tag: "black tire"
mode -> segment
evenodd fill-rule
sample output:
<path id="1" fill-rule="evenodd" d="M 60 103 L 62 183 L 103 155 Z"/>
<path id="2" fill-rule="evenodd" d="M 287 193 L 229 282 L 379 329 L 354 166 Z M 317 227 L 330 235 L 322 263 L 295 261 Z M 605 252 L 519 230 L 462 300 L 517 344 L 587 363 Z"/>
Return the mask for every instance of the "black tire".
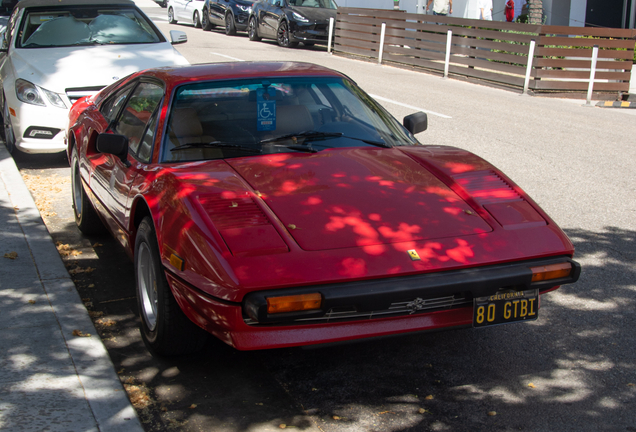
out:
<path id="1" fill-rule="evenodd" d="M 315 45 L 315 43 L 311 42 L 303 42 L 304 46 L 309 47 L 311 47 Z"/>
<path id="2" fill-rule="evenodd" d="M 174 12 L 172 7 L 171 6 L 168 10 L 168 22 L 171 24 L 175 24 L 179 21 L 176 20 L 174 16 Z"/>
<path id="3" fill-rule="evenodd" d="M 106 230 L 97 213 L 89 199 L 86 193 L 81 179 L 79 165 L 79 159 L 77 149 L 73 148 L 71 159 L 71 177 L 72 199 L 75 221 L 77 226 L 81 232 L 88 235 L 93 234 L 104 233 Z"/>
<path id="4" fill-rule="evenodd" d="M 15 137 L 12 126 L 8 105 L 5 98 L 3 98 L 4 103 L 2 116 L 3 118 L 3 126 L 2 130 L 4 142 L 8 152 L 11 154 L 13 154 L 15 150 Z"/>
<path id="5" fill-rule="evenodd" d="M 167 282 L 163 268 L 161 264 L 157 239 L 153 223 L 151 217 L 144 217 L 137 230 L 134 255 L 137 296 L 137 300 L 141 323 L 140 327 L 142 338 L 146 346 L 153 354 L 161 356 L 174 356 L 197 352 L 203 348 L 208 338 L 208 333 L 203 330 L 190 321 L 182 311 L 176 301 Z"/>
<path id="6" fill-rule="evenodd" d="M 201 25 L 202 29 L 205 31 L 209 31 L 215 26 L 210 23 L 207 9 L 204 8 L 202 12 Z"/>
<path id="7" fill-rule="evenodd" d="M 287 48 L 292 48 L 297 46 L 299 42 L 292 42 L 290 38 L 289 30 L 288 25 L 286 21 L 282 21 L 279 25 L 277 32 L 277 41 L 279 46 Z"/>
<path id="8" fill-rule="evenodd" d="M 227 13 L 225 17 L 225 31 L 226 35 L 228 35 L 232 36 L 236 35 L 236 29 L 233 16 L 231 13 Z"/>
<path id="9" fill-rule="evenodd" d="M 251 17 L 248 26 L 248 36 L 250 41 L 259 41 L 262 39 L 261 38 L 258 34 L 258 29 L 255 17 Z"/>
<path id="10" fill-rule="evenodd" d="M 193 15 L 193 23 L 195 28 L 201 28 L 201 22 L 198 11 L 195 11 Z"/>

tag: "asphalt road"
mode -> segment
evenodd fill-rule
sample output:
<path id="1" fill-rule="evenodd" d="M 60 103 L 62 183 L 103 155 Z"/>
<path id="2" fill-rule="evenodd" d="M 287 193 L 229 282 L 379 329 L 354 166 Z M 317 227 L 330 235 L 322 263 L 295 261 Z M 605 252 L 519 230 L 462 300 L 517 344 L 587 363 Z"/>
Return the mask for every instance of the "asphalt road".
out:
<path id="1" fill-rule="evenodd" d="M 553 217 L 574 241 L 583 270 L 580 281 L 543 297 L 540 320 L 532 323 L 414 335 L 318 348 L 239 352 L 220 344 L 210 344 L 201 355 L 175 359 L 155 359 L 146 352 L 137 329 L 133 267 L 121 248 L 109 237 L 83 237 L 75 227 L 72 215 L 68 164 L 64 155 L 14 156 L 22 173 L 26 175 L 52 236 L 59 245 L 70 270 L 147 431 L 181 430 L 186 431 L 245 432 L 285 429 L 332 432 L 363 431 L 636 431 L 636 146 L 636 111 L 581 107 L 582 102 L 531 97 L 451 79 L 329 55 L 324 48 L 281 49 L 272 42 L 251 42 L 243 35 L 232 37 L 179 24 L 168 25 L 164 11 L 145 1 L 142 5 L 165 33 L 174 28 L 188 32 L 189 43 L 177 47 L 193 63 L 239 60 L 293 60 L 314 62 L 343 71 L 380 100 L 398 119 L 418 109 L 429 111 L 429 130 L 417 136 L 424 143 L 453 145 L 473 151 L 503 169 Z"/>

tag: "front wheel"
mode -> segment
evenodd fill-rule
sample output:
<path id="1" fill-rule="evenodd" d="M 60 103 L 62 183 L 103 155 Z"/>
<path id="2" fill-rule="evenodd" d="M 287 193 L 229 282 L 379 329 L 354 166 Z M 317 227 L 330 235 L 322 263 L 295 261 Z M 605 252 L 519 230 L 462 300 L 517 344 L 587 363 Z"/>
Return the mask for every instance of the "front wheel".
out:
<path id="1" fill-rule="evenodd" d="M 230 12 L 225 17 L 225 29 L 226 35 L 230 35 L 231 36 L 236 35 L 236 29 L 233 16 Z"/>
<path id="2" fill-rule="evenodd" d="M 195 28 L 201 28 L 201 22 L 198 11 L 195 11 L 193 17 L 193 23 Z"/>
<path id="3" fill-rule="evenodd" d="M 262 37 L 259 37 L 258 32 L 257 25 L 255 17 L 251 17 L 248 26 L 248 36 L 250 41 L 260 41 Z"/>
<path id="4" fill-rule="evenodd" d="M 187 318 L 178 305 L 169 287 L 161 262 L 155 229 L 151 217 L 145 217 L 139 225 L 135 242 L 134 256 L 137 294 L 137 300 L 141 323 L 141 333 L 144 343 L 153 354 L 165 356 L 173 356 L 196 352 L 203 348 L 208 338 L 208 333 L 197 326 Z"/>
<path id="5" fill-rule="evenodd" d="M 170 24 L 174 24 L 177 23 L 177 20 L 175 19 L 174 12 L 172 7 L 170 7 L 168 11 L 168 21 Z"/>
<path id="6" fill-rule="evenodd" d="M 278 45 L 282 47 L 289 48 L 296 47 L 298 44 L 298 42 L 292 42 L 291 37 L 289 33 L 289 29 L 288 25 L 286 21 L 282 21 L 279 26 L 277 33 L 277 39 Z"/>
<path id="7" fill-rule="evenodd" d="M 214 26 L 210 23 L 207 9 L 204 8 L 202 11 L 201 24 L 202 29 L 205 31 L 210 31 Z"/>
<path id="8" fill-rule="evenodd" d="M 72 201 L 74 212 L 74 216 L 76 224 L 80 231 L 85 234 L 95 234 L 104 232 L 105 228 L 92 204 L 89 200 L 84 188 L 81 178 L 77 148 L 73 148 L 71 159 L 71 173 L 72 195 Z"/>
<path id="9" fill-rule="evenodd" d="M 15 150 L 15 137 L 11 122 L 10 113 L 8 108 L 8 104 L 5 97 L 4 101 L 3 116 L 3 136 L 5 144 L 7 150 L 11 155 Z"/>

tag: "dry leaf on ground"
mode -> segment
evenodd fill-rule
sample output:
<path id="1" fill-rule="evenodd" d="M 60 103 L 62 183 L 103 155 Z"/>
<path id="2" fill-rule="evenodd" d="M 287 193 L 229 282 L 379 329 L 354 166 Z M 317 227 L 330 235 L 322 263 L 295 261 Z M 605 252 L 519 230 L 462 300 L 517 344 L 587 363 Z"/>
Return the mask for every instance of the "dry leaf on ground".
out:
<path id="1" fill-rule="evenodd" d="M 89 337 L 92 335 L 89 333 L 83 333 L 82 331 L 75 329 L 77 330 L 73 330 L 72 334 L 74 335 L 72 336 L 83 337 Z"/>
<path id="2" fill-rule="evenodd" d="M 4 254 L 4 258 L 6 258 L 14 260 L 18 257 L 18 253 L 16 252 L 9 252 Z"/>
<path id="3" fill-rule="evenodd" d="M 129 384 L 124 384 L 124 387 L 132 404 L 134 408 L 138 410 L 146 408 L 151 404 L 151 400 L 148 394 L 148 390 L 145 386 L 141 386 Z"/>

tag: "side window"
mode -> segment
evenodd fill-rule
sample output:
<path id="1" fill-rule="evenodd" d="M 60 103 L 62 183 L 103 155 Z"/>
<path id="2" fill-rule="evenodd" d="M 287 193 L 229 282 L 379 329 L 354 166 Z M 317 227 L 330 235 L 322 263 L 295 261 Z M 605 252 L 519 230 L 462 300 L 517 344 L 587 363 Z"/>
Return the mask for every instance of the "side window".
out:
<path id="1" fill-rule="evenodd" d="M 134 86 L 128 86 L 122 89 L 112 96 L 101 105 L 100 111 L 105 118 L 109 121 L 111 121 L 115 119 L 133 87 Z"/>
<path id="2" fill-rule="evenodd" d="M 147 126 L 150 121 L 164 94 L 163 88 L 156 84 L 150 83 L 140 83 L 135 89 L 125 106 L 119 115 L 118 120 L 114 128 L 114 132 L 128 137 L 129 143 L 129 149 L 133 154 L 137 154 L 141 141 Z"/>
<path id="3" fill-rule="evenodd" d="M 152 156 L 152 150 L 155 139 L 156 134 L 156 130 L 157 120 L 159 116 L 159 109 L 155 109 L 155 110 L 149 122 L 146 130 L 140 145 L 138 149 L 137 156 L 139 161 L 149 163 Z"/>

